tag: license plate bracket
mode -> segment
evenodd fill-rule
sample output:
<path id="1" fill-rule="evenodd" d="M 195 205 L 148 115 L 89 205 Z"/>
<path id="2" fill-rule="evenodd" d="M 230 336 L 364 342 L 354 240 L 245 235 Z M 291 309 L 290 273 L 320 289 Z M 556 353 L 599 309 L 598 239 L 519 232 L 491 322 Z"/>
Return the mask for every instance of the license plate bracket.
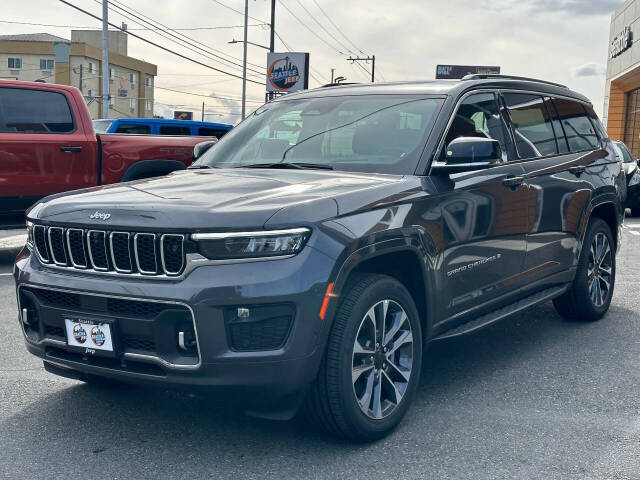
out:
<path id="1" fill-rule="evenodd" d="M 67 340 L 67 346 L 69 350 L 81 353 L 87 356 L 99 356 L 115 358 L 116 356 L 115 328 L 116 322 L 113 320 L 72 315 L 63 315 Z"/>

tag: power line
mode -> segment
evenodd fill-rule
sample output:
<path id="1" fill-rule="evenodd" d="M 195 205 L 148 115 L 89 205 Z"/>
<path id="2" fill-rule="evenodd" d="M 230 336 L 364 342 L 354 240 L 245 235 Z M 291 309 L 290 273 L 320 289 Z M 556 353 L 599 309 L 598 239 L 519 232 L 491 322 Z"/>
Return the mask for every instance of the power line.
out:
<path id="1" fill-rule="evenodd" d="M 319 4 L 316 0 L 312 0 L 318 8 L 331 24 L 346 40 L 349 43 L 357 50 L 361 53 L 365 55 L 367 55 L 364 51 L 355 45 L 344 33 L 330 17 Z"/>
<path id="2" fill-rule="evenodd" d="M 353 53 L 349 47 L 344 45 L 341 41 L 319 22 L 313 14 L 302 4 L 300 0 L 295 0 L 300 6 L 322 30 L 326 32 L 329 36 L 335 40 L 340 47 L 350 53 Z"/>
<path id="3" fill-rule="evenodd" d="M 332 49 L 339 53 L 341 55 L 345 55 L 344 53 L 332 45 L 319 35 L 305 23 L 288 7 L 280 0 L 280 5 L 292 16 L 311 33 L 320 40 Z"/>
<path id="4" fill-rule="evenodd" d="M 242 79 L 241 76 L 212 66 L 165 47 L 134 33 L 129 32 L 130 35 L 138 39 L 179 57 L 204 67 L 233 77 Z M 101 21 L 102 19 L 86 10 L 79 7 L 65 0 L 59 0 L 60 2 L 65 4 L 97 20 Z M 255 80 L 247 79 L 248 82 L 260 85 L 264 85 L 264 82 L 260 82 Z M 109 25 L 121 31 L 125 31 L 122 28 L 109 22 Z"/>
<path id="5" fill-rule="evenodd" d="M 244 17 L 245 13 L 241 11 L 231 7 L 217 0 L 210 0 L 213 2 L 223 7 L 240 15 Z M 260 19 L 247 15 L 250 19 L 263 23 L 266 25 L 270 25 L 270 23 Z"/>
<path id="6" fill-rule="evenodd" d="M 157 31 L 153 31 L 158 35 L 175 43 L 186 49 L 212 60 L 218 59 L 236 67 L 241 67 L 241 65 L 234 62 L 214 53 L 205 50 L 203 54 L 203 49 L 185 39 L 185 38 L 189 39 L 190 37 L 183 35 L 179 37 L 176 36 L 166 30 L 159 30 L 164 33 Z M 156 21 L 140 13 L 143 16 L 152 21 L 147 20 L 124 8 L 127 7 L 120 6 L 120 2 L 114 3 L 114 1 L 107 2 L 120 11 L 115 12 L 127 19 L 139 25 L 145 25 L 127 15 L 130 15 L 149 25 L 156 27 L 159 25 L 166 28 L 167 27 Z M 253 69 L 249 69 L 257 76 L 263 76 L 264 73 Z M 179 41 L 185 43 L 190 46 L 183 45 L 177 42 Z M 93 0 L 100 5 L 101 0 Z M 121 11 L 125 12 L 127 14 L 123 14 Z"/>
<path id="7" fill-rule="evenodd" d="M 0 20 L 0 23 L 15 24 L 22 25 L 41 26 L 59 28 L 91 29 L 95 28 L 88 26 L 69 25 L 51 24 L 28 22 L 11 21 L 5 20 Z M 241 28 L 245 27 L 242 25 L 232 25 L 228 26 L 198 27 L 176 27 L 171 29 L 175 31 L 188 31 L 211 30 Z M 159 30 L 161 29 L 147 28 L 128 28 L 127 30 L 139 31 L 145 30 L 150 31 Z M 248 27 L 260 27 L 267 26 L 270 24 L 262 23 L 258 23 L 256 24 L 249 24 Z"/>
<path id="8" fill-rule="evenodd" d="M 204 94 L 193 92 L 183 91 L 165 87 L 154 86 L 154 88 L 162 90 L 171 91 L 171 92 L 202 97 L 226 100 L 237 101 L 241 101 L 241 99 L 228 97 L 217 96 L 210 94 Z M 264 104 L 264 101 L 260 100 L 247 100 L 248 103 Z"/>

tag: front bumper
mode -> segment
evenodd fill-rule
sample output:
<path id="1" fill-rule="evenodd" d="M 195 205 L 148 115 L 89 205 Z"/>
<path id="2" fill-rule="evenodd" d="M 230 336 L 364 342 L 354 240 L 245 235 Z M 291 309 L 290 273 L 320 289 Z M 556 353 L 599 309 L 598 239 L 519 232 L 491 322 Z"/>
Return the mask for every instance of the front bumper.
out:
<path id="1" fill-rule="evenodd" d="M 262 262 L 200 266 L 179 279 L 134 278 L 124 275 L 110 276 L 45 266 L 26 248 L 18 257 L 14 270 L 20 310 L 27 306 L 40 312 L 40 321 L 54 324 L 69 315 L 105 318 L 115 322 L 115 330 L 124 336 L 141 331 L 143 335 L 155 337 L 156 352 L 140 351 L 135 344 L 116 342 L 116 358 L 105 358 L 70 350 L 66 345 L 66 332 L 42 327 L 35 333 L 20 320 L 28 350 L 44 360 L 50 371 L 72 377 L 89 374 L 138 383 L 192 387 L 217 387 L 236 396 L 250 408 L 268 407 L 288 398 L 300 399 L 317 374 L 323 353 L 322 332 L 325 325 L 318 315 L 335 261 L 308 245 L 301 253 L 291 258 Z M 259 310 L 285 304 L 293 314 L 283 345 L 267 350 L 237 350 L 229 333 L 229 315 L 239 309 Z M 151 321 L 143 309 L 114 310 L 104 307 L 110 299 L 160 306 L 158 316 Z M 198 342 L 187 354 L 179 349 L 177 331 L 190 322 Z M 43 290 L 77 296 L 81 301 L 62 303 L 30 294 Z"/>

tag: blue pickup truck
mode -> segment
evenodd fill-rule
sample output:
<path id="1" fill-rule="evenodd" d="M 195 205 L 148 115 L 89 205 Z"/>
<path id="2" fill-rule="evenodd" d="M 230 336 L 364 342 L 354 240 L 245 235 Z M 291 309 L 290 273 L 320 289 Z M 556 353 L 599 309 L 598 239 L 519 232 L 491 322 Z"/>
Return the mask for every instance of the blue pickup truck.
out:
<path id="1" fill-rule="evenodd" d="M 136 134 L 157 135 L 188 136 L 204 136 L 220 138 L 232 129 L 232 125 L 226 124 L 207 122 L 181 120 L 146 118 L 120 118 L 116 119 L 99 119 L 93 120 L 94 130 L 98 133 Z"/>

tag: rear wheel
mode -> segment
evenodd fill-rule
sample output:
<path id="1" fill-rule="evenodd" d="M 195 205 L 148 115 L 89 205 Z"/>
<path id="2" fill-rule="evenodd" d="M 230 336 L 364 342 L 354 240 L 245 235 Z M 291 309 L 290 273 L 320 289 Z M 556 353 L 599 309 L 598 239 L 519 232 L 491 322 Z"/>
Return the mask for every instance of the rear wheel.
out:
<path id="1" fill-rule="evenodd" d="M 609 225 L 597 217 L 589 225 L 582 248 L 575 279 L 566 293 L 554 300 L 554 306 L 559 313 L 566 318 L 585 321 L 593 321 L 601 319 L 609 308 L 614 289 L 616 264 L 613 236 Z"/>
<path id="2" fill-rule="evenodd" d="M 422 337 L 418 313 L 410 294 L 402 284 L 393 278 L 382 275 L 357 275 L 349 284 L 336 316 L 328 342 L 326 353 L 319 374 L 302 410 L 311 423 L 333 434 L 359 442 L 373 441 L 388 434 L 400 423 L 408 408 L 418 383 L 422 358 Z"/>

